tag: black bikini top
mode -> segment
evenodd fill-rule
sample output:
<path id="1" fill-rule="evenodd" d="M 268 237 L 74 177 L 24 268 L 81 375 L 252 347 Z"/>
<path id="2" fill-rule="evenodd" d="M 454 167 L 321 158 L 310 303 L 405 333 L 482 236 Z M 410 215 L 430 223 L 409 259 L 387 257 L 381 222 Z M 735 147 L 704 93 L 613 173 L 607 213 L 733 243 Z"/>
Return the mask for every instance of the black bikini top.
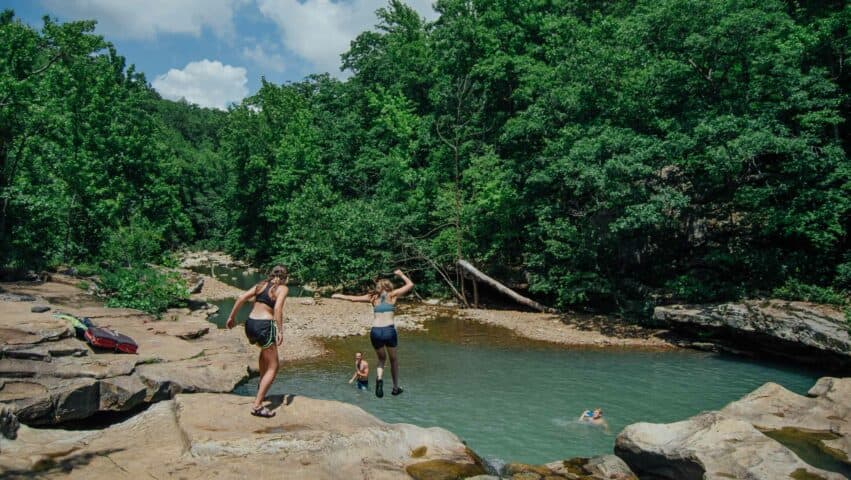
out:
<path id="1" fill-rule="evenodd" d="M 271 308 L 275 308 L 275 300 L 273 300 L 269 294 L 269 291 L 272 286 L 272 282 L 267 282 L 267 286 L 263 290 L 261 293 L 256 296 L 255 301 L 265 304 Z"/>

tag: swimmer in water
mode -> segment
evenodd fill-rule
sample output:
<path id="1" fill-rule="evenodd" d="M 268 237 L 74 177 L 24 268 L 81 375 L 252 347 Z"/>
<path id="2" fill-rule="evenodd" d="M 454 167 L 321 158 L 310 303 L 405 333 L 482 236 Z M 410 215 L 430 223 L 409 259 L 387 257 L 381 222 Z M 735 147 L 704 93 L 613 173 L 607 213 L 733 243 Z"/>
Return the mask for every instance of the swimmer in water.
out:
<path id="1" fill-rule="evenodd" d="M 609 427 L 607 421 L 603 417 L 603 412 L 601 408 L 598 407 L 593 410 L 587 410 L 582 413 L 578 420 L 581 422 L 590 423 L 590 424 L 603 427 L 605 432 L 609 434 Z"/>

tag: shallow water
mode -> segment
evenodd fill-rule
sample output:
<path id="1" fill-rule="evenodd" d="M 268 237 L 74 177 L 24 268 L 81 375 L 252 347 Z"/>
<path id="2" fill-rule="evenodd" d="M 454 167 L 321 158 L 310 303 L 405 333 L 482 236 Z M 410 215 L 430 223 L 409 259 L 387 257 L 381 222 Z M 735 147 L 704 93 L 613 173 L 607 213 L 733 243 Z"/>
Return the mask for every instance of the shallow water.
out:
<path id="1" fill-rule="evenodd" d="M 807 433 L 782 430 L 780 431 L 766 432 L 766 435 L 778 441 L 793 451 L 804 461 L 816 467 L 842 474 L 851 479 L 851 464 L 845 463 L 827 454 L 818 447 L 818 440 L 823 439 L 832 439 L 837 437 L 829 434 Z"/>
<path id="2" fill-rule="evenodd" d="M 389 365 L 385 377 L 385 398 L 377 399 L 372 392 L 360 392 L 346 382 L 353 372 L 353 353 L 361 348 L 370 364 L 370 387 L 374 389 L 376 360 L 367 337 L 352 337 L 327 343 L 333 353 L 316 361 L 284 365 L 271 393 L 287 393 L 354 403 L 385 421 L 448 428 L 468 443 L 471 448 L 494 464 L 510 461 L 541 463 L 578 456 L 590 456 L 612 452 L 616 434 L 626 425 L 640 421 L 667 422 L 683 420 L 702 411 L 721 408 L 770 380 L 802 394 L 814 384 L 819 372 L 768 362 L 756 362 L 735 357 L 692 351 L 652 351 L 571 349 L 520 339 L 507 330 L 454 319 L 441 319 L 428 323 L 429 333 L 400 333 L 401 384 L 406 393 L 392 398 Z M 576 421 L 583 410 L 602 406 L 611 431 Z M 257 386 L 256 378 L 237 388 L 237 393 L 254 396 Z"/>

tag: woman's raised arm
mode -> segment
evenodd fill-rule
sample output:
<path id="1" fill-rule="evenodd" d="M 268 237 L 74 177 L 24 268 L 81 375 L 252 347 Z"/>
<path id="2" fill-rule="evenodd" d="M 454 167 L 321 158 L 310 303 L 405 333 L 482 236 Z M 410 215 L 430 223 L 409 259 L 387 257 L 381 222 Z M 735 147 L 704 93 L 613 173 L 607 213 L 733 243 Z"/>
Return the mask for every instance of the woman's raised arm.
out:
<path id="1" fill-rule="evenodd" d="M 399 268 L 393 272 L 405 282 L 403 286 L 392 291 L 391 294 L 392 296 L 397 298 L 404 295 L 413 289 L 414 283 Z"/>

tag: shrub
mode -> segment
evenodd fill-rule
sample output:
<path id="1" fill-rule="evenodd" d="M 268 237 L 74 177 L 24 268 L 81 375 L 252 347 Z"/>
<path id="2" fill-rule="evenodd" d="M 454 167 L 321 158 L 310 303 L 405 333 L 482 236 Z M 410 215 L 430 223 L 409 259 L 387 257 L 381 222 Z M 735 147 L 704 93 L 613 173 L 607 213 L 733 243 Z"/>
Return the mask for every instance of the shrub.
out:
<path id="1" fill-rule="evenodd" d="M 163 272 L 147 267 L 131 267 L 102 272 L 100 276 L 100 285 L 103 291 L 108 296 L 107 306 L 114 307 L 124 307 L 138 309 L 158 316 L 164 311 L 171 306 L 180 304 L 188 298 L 188 289 L 186 283 L 178 274 L 171 272 Z"/>
<path id="2" fill-rule="evenodd" d="M 157 263 L 161 262 L 163 237 L 162 232 L 156 228 L 147 220 L 143 218 L 134 218 L 128 226 L 123 226 L 112 232 L 104 242 L 102 247 L 101 254 L 102 259 L 113 268 L 122 267 L 140 266 L 149 263 Z"/>
<path id="3" fill-rule="evenodd" d="M 784 285 L 773 290 L 773 296 L 788 300 L 797 300 L 841 306 L 847 305 L 850 301 L 845 295 L 829 287 L 823 287 L 815 285 L 806 284 L 794 279 L 789 279 Z"/>

